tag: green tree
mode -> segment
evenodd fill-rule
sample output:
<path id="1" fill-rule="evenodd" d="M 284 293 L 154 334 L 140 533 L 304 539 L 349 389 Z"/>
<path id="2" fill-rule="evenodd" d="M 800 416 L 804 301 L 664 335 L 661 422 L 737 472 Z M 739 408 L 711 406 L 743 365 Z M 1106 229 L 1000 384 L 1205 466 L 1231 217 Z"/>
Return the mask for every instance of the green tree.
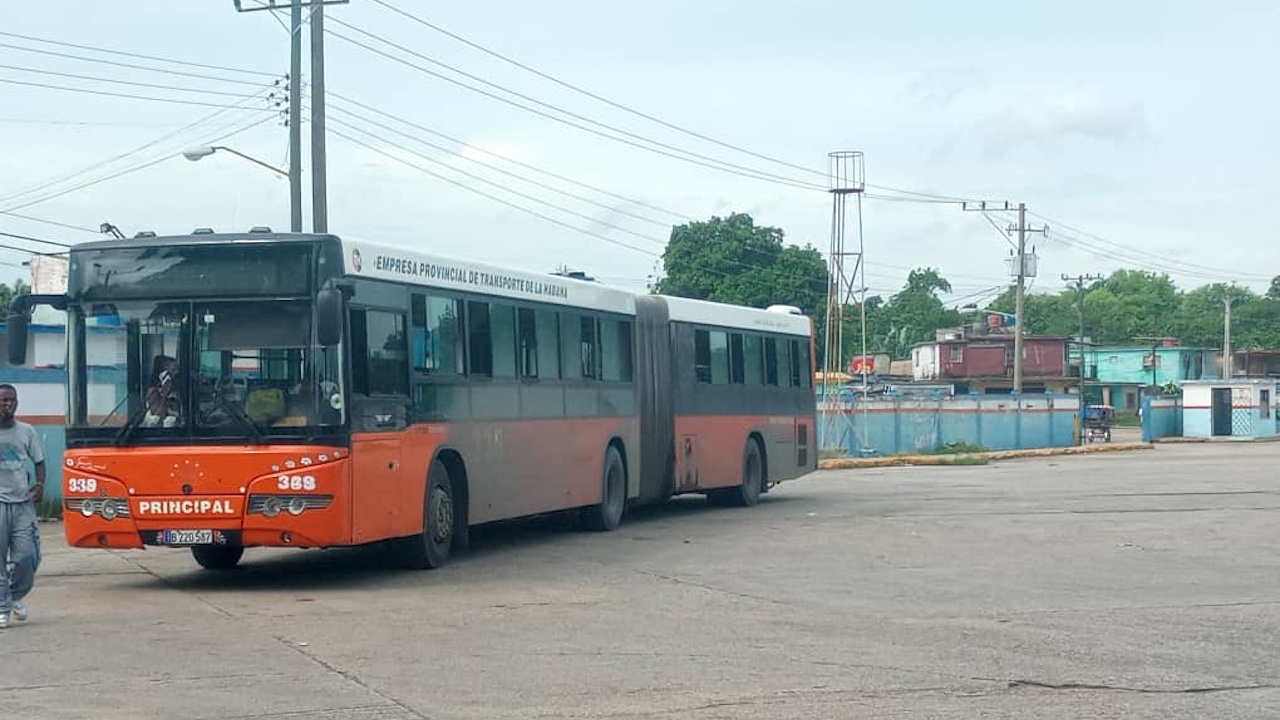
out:
<path id="1" fill-rule="evenodd" d="M 725 218 L 713 217 L 708 222 L 694 222 L 674 227 L 663 257 L 663 277 L 650 288 L 657 293 L 757 307 L 779 304 L 796 305 L 820 327 L 823 323 L 828 274 L 825 262 L 819 252 L 810 246 L 800 247 L 784 244 L 784 233 L 780 228 L 757 226 L 748 214 L 734 213 Z"/>
<path id="2" fill-rule="evenodd" d="M 10 306 L 14 298 L 18 296 L 30 293 L 30 286 L 21 279 L 17 279 L 12 287 L 4 283 L 0 283 L 0 319 L 7 318 Z"/>
<path id="3" fill-rule="evenodd" d="M 933 339 L 937 329 L 959 325 L 962 319 L 959 311 L 947 308 L 937 294 L 951 292 L 951 284 L 934 268 L 919 268 L 910 272 L 903 289 L 891 297 L 880 312 L 877 329 L 881 334 L 877 336 L 877 350 L 889 353 L 895 359 L 909 358 L 912 345 Z"/>

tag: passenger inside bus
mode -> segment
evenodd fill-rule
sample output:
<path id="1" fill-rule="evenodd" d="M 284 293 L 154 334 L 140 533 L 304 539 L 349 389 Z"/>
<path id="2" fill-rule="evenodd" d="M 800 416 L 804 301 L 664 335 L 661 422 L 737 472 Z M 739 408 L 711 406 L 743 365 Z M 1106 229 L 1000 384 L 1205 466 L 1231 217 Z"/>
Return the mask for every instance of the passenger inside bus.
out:
<path id="1" fill-rule="evenodd" d="M 145 397 L 146 411 L 142 424 L 145 427 L 157 427 L 172 428 L 178 425 L 181 404 L 177 389 L 178 362 L 175 358 L 159 354 L 154 360 L 150 383 Z"/>

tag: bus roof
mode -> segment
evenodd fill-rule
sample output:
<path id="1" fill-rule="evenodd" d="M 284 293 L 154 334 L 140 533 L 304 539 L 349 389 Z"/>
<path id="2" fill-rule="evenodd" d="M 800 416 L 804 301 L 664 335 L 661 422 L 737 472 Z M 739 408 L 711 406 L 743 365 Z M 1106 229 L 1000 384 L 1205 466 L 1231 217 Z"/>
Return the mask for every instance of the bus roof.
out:
<path id="1" fill-rule="evenodd" d="M 589 281 L 548 274 L 517 270 L 362 241 L 344 239 L 342 243 L 345 269 L 348 275 L 499 296 L 514 299 L 588 308 L 631 315 L 635 315 L 635 293 Z"/>
<path id="2" fill-rule="evenodd" d="M 811 321 L 807 316 L 772 310 L 767 310 L 679 297 L 658 295 L 667 304 L 669 317 L 672 321 L 730 328 L 771 332 L 808 337 L 811 333 Z"/>
<path id="3" fill-rule="evenodd" d="M 629 315 L 635 315 L 636 293 L 590 281 L 513 269 L 359 240 L 339 239 L 336 235 L 305 233 L 279 233 L 256 229 L 246 233 L 220 233 L 200 232 L 189 235 L 149 236 L 81 243 L 72 247 L 71 252 L 191 245 L 234 243 L 297 243 L 329 240 L 341 244 L 345 272 L 349 275 L 538 302 L 595 309 Z M 809 337 L 812 331 L 810 318 L 778 308 L 768 310 L 657 294 L 666 303 L 670 320 L 712 326 L 770 332 Z"/>

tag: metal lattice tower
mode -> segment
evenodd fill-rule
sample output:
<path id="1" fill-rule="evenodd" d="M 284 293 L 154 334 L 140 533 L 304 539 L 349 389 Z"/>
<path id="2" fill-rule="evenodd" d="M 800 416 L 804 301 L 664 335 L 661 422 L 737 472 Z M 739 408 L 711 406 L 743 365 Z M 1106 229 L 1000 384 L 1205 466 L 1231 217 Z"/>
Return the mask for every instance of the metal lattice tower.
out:
<path id="1" fill-rule="evenodd" d="M 844 448 L 842 428 L 836 428 L 834 420 L 838 413 L 840 383 L 833 378 L 847 370 L 844 341 L 845 309 L 857 295 L 861 318 L 861 357 L 867 357 L 865 298 L 866 289 L 861 226 L 861 199 L 865 186 L 864 154 L 859 151 L 841 151 L 828 154 L 829 191 L 832 196 L 832 225 L 829 255 L 829 277 L 824 334 L 823 375 L 821 386 L 823 405 L 829 410 L 826 437 L 819 439 L 822 449 Z M 855 194 L 858 226 L 856 250 L 846 249 L 846 225 L 848 198 Z M 862 379 L 865 399 L 867 376 L 864 368 Z"/>

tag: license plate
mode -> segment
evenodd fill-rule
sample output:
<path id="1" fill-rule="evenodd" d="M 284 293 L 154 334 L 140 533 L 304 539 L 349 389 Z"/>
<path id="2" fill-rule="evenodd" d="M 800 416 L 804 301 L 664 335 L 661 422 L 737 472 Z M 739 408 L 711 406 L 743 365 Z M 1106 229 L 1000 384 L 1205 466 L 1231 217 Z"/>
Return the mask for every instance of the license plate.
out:
<path id="1" fill-rule="evenodd" d="M 164 530 L 159 533 L 159 543 L 166 545 L 197 545 L 214 544 L 214 531 L 209 529 L 203 530 Z"/>

